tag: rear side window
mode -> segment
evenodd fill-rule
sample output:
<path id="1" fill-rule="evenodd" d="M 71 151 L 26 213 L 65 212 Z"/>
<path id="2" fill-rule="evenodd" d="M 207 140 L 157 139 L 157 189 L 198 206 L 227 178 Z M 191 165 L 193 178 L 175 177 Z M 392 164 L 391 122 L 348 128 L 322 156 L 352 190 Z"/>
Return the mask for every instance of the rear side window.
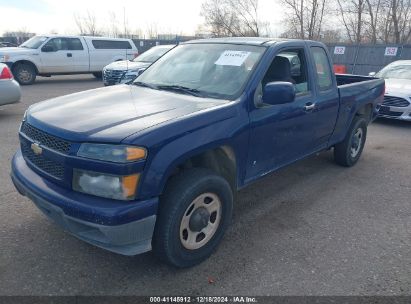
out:
<path id="1" fill-rule="evenodd" d="M 72 50 L 83 50 L 83 46 L 80 40 L 81 39 L 75 38 L 70 38 L 68 39 L 69 41 L 69 49 Z"/>
<path id="2" fill-rule="evenodd" d="M 313 54 L 317 75 L 317 81 L 320 91 L 325 91 L 331 88 L 332 86 L 332 73 L 328 58 L 326 53 L 324 49 L 320 47 L 312 47 L 311 49 Z"/>
<path id="3" fill-rule="evenodd" d="M 132 48 L 131 44 L 127 41 L 123 41 L 107 40 L 92 40 L 92 43 L 95 49 L 132 49 Z"/>

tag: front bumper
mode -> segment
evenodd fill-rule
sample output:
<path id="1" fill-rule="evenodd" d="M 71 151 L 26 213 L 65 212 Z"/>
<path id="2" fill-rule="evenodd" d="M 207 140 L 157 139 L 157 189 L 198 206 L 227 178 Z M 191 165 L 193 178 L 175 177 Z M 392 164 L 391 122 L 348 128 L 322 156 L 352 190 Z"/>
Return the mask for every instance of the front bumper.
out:
<path id="1" fill-rule="evenodd" d="M 393 119 L 408 121 L 411 121 L 411 106 L 405 107 L 390 107 L 384 106 L 386 107 L 381 107 L 378 113 L 378 117 L 381 117 Z"/>
<path id="2" fill-rule="evenodd" d="M 20 193 L 32 200 L 42 212 L 65 230 L 77 237 L 89 243 L 113 252 L 125 255 L 136 255 L 151 250 L 151 241 L 156 220 L 156 213 L 158 202 L 157 198 L 144 201 L 107 203 L 107 199 L 101 199 L 101 203 L 96 203 L 96 199 L 92 200 L 94 204 L 84 208 L 90 196 L 72 192 L 73 197 L 69 196 L 70 192 L 44 179 L 31 170 L 26 164 L 20 152 L 17 152 L 12 161 L 12 168 L 11 177 L 15 186 Z M 87 201 L 79 201 L 79 197 Z"/>
<path id="3" fill-rule="evenodd" d="M 407 121 L 411 121 L 411 107 L 410 98 L 406 96 L 398 94 L 393 95 L 386 95 L 383 103 L 379 109 L 378 113 L 378 117 L 382 117 L 387 118 Z M 402 105 L 397 103 L 405 103 Z M 388 100 L 386 103 L 386 97 Z"/>
<path id="4" fill-rule="evenodd" d="M 137 78 L 137 74 L 133 72 L 129 72 L 126 70 L 104 70 L 103 73 L 103 82 L 105 86 L 107 86 L 119 84 L 127 84 L 133 81 Z"/>

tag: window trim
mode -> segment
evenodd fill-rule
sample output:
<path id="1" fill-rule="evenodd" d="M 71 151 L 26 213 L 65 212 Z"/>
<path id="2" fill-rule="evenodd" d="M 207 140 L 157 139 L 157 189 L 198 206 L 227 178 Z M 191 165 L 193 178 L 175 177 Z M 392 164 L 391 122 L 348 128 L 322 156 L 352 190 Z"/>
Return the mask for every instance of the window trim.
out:
<path id="1" fill-rule="evenodd" d="M 127 40 L 121 40 L 103 39 L 91 39 L 91 43 L 94 49 L 97 50 L 132 50 L 133 48 L 132 44 Z M 117 43 L 127 43 L 128 46 L 127 47 L 117 48 L 119 47 L 113 48 L 101 47 L 97 47 L 96 44 L 98 45 L 100 42 L 105 43 L 112 43 L 116 44 Z"/>

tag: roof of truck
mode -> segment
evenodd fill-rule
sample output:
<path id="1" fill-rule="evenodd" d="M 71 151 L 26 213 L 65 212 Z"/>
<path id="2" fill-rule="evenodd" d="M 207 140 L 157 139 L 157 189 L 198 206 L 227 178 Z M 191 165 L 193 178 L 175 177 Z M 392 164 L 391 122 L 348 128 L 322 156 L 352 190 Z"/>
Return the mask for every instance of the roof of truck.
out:
<path id="1" fill-rule="evenodd" d="M 292 39 L 280 38 L 276 38 L 254 37 L 227 37 L 225 38 L 217 38 L 201 39 L 188 41 L 185 43 L 219 43 L 238 44 L 257 45 L 255 46 L 264 45 L 269 45 L 280 42 L 291 41 L 303 41 L 301 40 Z"/>
<path id="2" fill-rule="evenodd" d="M 34 35 L 36 36 L 40 36 L 50 38 L 62 37 L 65 38 L 78 38 L 80 37 L 88 39 L 105 40 L 133 40 L 129 38 L 115 38 L 111 37 L 95 36 L 79 35 L 75 35 L 67 34 L 69 35 L 61 34 L 42 34 L 40 35 Z"/>

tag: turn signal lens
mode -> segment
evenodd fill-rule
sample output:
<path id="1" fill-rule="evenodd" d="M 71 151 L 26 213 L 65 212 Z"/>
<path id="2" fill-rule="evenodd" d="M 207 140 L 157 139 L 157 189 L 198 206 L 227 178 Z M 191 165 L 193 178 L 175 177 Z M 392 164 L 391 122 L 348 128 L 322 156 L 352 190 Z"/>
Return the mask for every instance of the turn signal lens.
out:
<path id="1" fill-rule="evenodd" d="M 122 178 L 122 182 L 123 196 L 126 198 L 134 197 L 136 193 L 136 190 L 140 175 L 138 174 L 134 175 L 126 176 Z"/>
<path id="2" fill-rule="evenodd" d="M 144 148 L 132 147 L 127 147 L 126 149 L 127 157 L 127 161 L 132 161 L 146 158 L 146 151 Z"/>

